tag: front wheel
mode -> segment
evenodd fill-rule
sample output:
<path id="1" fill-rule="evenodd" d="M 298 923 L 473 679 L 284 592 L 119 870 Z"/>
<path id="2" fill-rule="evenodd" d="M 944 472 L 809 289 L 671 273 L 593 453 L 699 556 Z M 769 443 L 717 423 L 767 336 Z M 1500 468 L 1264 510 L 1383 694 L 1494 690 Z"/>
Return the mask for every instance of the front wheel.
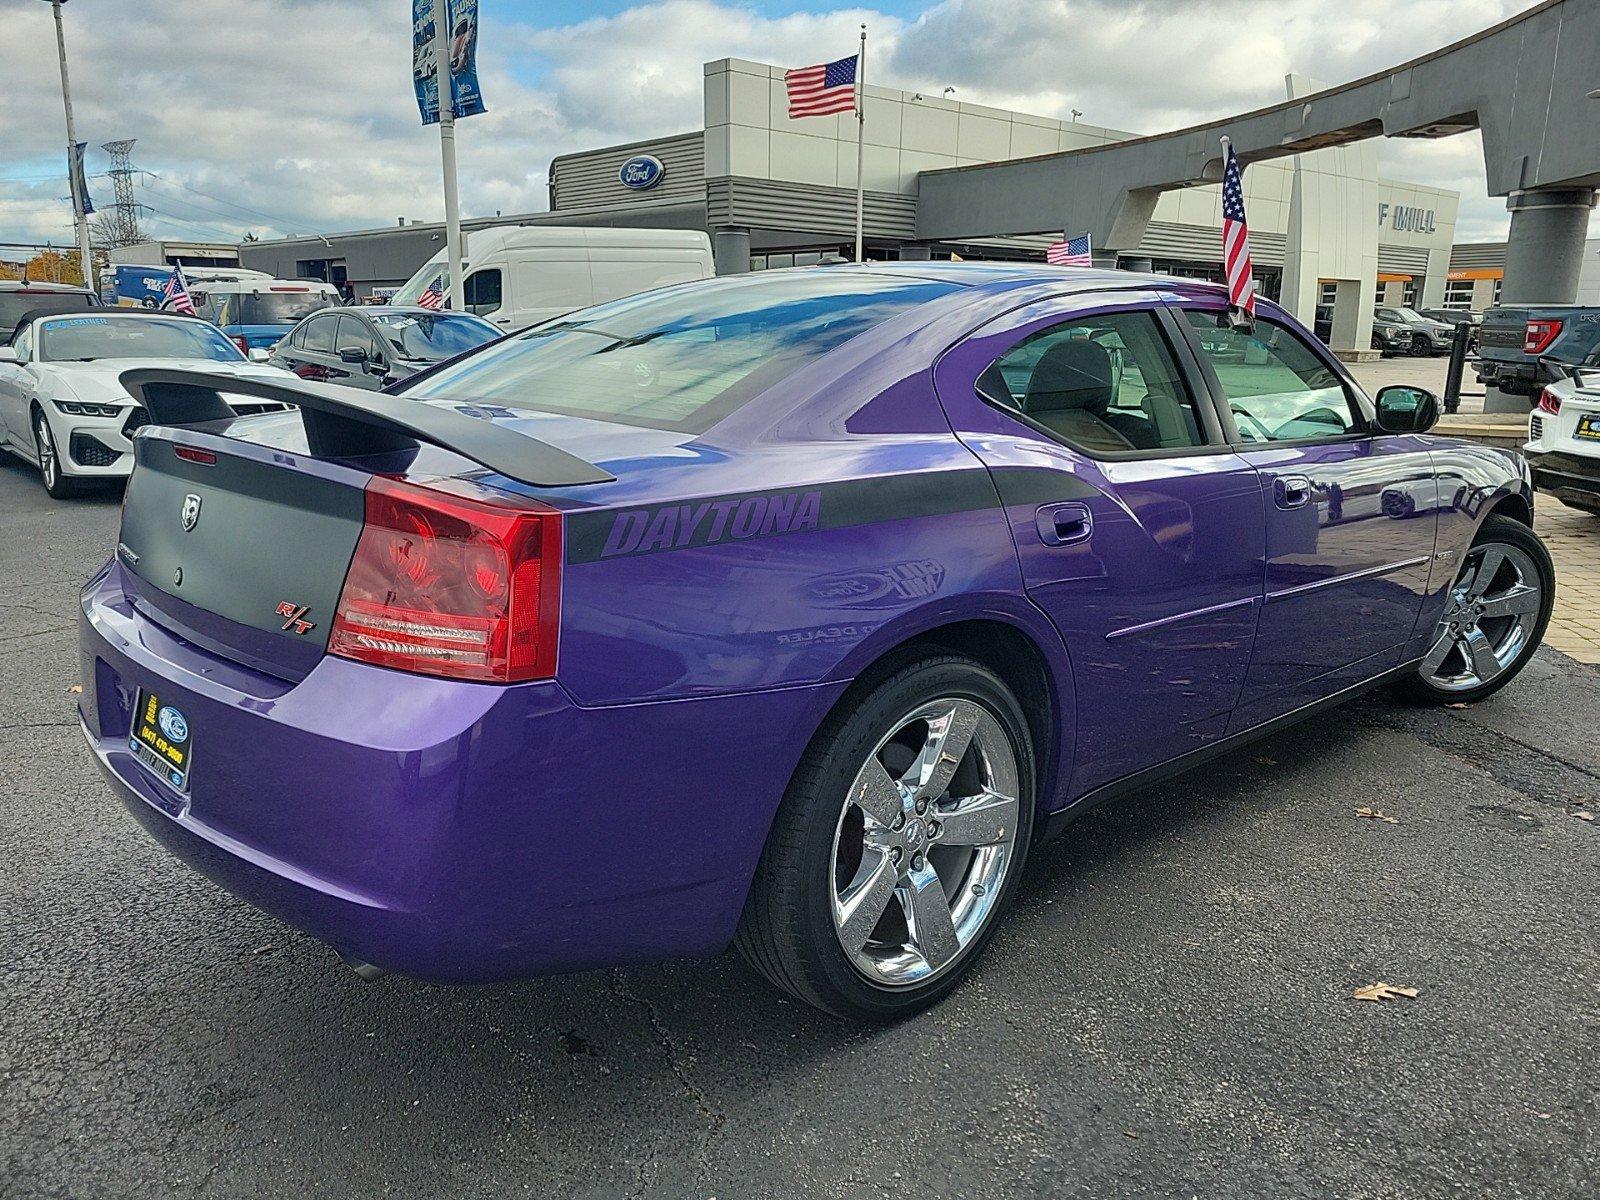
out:
<path id="1" fill-rule="evenodd" d="M 79 494 L 76 482 L 62 473 L 58 450 L 45 413 L 36 411 L 34 417 L 36 450 L 43 484 L 48 494 L 54 499 L 67 499 Z"/>
<path id="2" fill-rule="evenodd" d="M 1023 711 L 1006 684 L 986 668 L 961 656 L 939 654 L 911 662 L 840 708 L 814 738 L 782 802 L 757 870 L 735 942 L 745 959 L 772 983 L 809 1004 L 843 1017 L 878 1022 L 900 1019 L 936 1002 L 954 988 L 993 932 L 1013 893 L 1027 854 L 1034 807 L 1034 752 Z"/>
<path id="3" fill-rule="evenodd" d="M 1555 583 L 1553 563 L 1541 539 L 1529 527 L 1507 517 L 1490 514 L 1463 559 L 1430 648 L 1414 676 L 1405 681 L 1405 690 L 1416 698 L 1432 702 L 1469 703 L 1483 699 L 1511 681 L 1526 664 L 1542 640 L 1553 606 Z"/>

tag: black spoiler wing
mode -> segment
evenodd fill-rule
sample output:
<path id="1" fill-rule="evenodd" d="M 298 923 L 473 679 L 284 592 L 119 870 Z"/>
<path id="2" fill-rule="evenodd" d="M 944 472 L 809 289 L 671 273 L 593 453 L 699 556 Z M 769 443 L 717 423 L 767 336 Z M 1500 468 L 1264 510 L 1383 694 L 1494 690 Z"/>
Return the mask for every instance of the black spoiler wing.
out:
<path id="1" fill-rule="evenodd" d="M 235 417 L 223 394 L 250 396 L 297 406 L 301 414 L 311 455 L 321 458 L 353 457 L 412 449 L 420 442 L 445 448 L 516 481 L 539 487 L 569 486 L 613 481 L 616 476 L 561 449 L 501 425 L 449 408 L 372 391 L 287 377 L 282 381 L 181 368 L 134 368 L 120 374 L 120 382 L 147 411 L 153 424 L 182 426 Z"/>

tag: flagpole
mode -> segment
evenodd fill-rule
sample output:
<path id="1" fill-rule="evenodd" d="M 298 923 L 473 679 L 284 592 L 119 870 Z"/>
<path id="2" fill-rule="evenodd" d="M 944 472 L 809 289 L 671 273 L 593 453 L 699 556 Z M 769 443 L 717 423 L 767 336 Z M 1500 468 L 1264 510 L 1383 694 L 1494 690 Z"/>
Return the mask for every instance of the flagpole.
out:
<path id="1" fill-rule="evenodd" d="M 454 108 L 450 69 L 450 27 L 449 0 L 433 0 L 435 69 L 438 98 L 439 124 L 445 213 L 449 292 L 455 310 L 462 311 L 465 307 L 462 239 L 458 198 Z"/>
<path id="2" fill-rule="evenodd" d="M 867 25 L 862 22 L 856 72 L 858 95 L 857 109 L 858 127 L 857 178 L 855 220 L 855 261 L 860 264 L 863 260 L 864 166 L 865 75 Z"/>
<path id="3" fill-rule="evenodd" d="M 52 6 L 58 47 L 58 55 L 67 133 L 67 158 L 69 173 L 69 190 L 73 193 L 74 221 L 84 287 L 94 288 L 89 222 L 77 184 L 82 172 L 74 170 L 77 145 L 63 26 L 62 5 L 67 0 L 48 0 Z"/>

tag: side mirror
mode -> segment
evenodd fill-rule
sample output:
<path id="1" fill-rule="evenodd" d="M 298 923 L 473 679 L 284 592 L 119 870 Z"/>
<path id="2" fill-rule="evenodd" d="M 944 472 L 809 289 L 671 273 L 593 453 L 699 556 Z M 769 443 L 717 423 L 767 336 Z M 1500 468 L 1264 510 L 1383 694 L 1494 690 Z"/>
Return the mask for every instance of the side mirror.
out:
<path id="1" fill-rule="evenodd" d="M 13 346 L 0 346 L 0 363 L 19 363 L 22 361 L 19 354 Z"/>
<path id="2" fill-rule="evenodd" d="M 1391 385 L 1379 389 L 1376 398 L 1376 424 L 1381 431 L 1393 434 L 1421 433 L 1431 429 L 1438 420 L 1439 402 L 1434 394 L 1423 388 L 1406 385 Z"/>
<path id="3" fill-rule="evenodd" d="M 360 364 L 367 361 L 367 353 L 360 347 L 349 346 L 338 349 L 338 356 L 341 362 L 352 364 Z"/>
<path id="4" fill-rule="evenodd" d="M 253 347 L 247 353 L 248 361 L 262 363 L 269 361 L 271 354 L 269 350 L 259 347 Z"/>

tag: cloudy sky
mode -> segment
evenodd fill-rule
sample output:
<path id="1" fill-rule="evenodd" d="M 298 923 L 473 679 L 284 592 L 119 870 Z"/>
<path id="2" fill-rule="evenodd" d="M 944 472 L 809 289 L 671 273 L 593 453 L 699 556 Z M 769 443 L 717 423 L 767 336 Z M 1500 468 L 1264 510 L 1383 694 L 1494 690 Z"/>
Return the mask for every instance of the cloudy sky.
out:
<path id="1" fill-rule="evenodd" d="M 850 53 L 860 20 L 871 25 L 871 82 L 924 90 L 955 86 L 961 99 L 1062 117 L 1079 108 L 1087 122 L 1154 133 L 1279 100 L 1288 71 L 1338 83 L 1389 66 L 1499 21 L 1532 0 L 1112 0 L 885 0 L 849 8 L 818 0 L 481 0 L 480 77 L 490 111 L 459 126 L 463 210 L 469 216 L 545 208 L 547 163 L 559 153 L 700 127 L 702 62 L 728 56 L 795 65 Z M 132 136 L 148 232 L 208 239 L 334 231 L 440 216 L 437 137 L 420 125 L 410 86 L 410 0 L 73 0 L 64 8 L 79 136 L 91 144 L 89 170 L 105 171 L 101 141 Z M 50 7 L 35 0 L 0 0 L 0 77 L 6 80 L 7 114 L 0 126 L 0 242 L 72 239 L 61 164 L 64 133 Z M 1504 201 L 1486 197 L 1478 138 L 1471 134 L 1441 141 L 1384 143 L 1384 174 L 1457 189 L 1463 194 L 1459 241 L 1504 236 Z M 90 187 L 102 208 L 111 200 L 109 180 L 96 177 Z"/>

